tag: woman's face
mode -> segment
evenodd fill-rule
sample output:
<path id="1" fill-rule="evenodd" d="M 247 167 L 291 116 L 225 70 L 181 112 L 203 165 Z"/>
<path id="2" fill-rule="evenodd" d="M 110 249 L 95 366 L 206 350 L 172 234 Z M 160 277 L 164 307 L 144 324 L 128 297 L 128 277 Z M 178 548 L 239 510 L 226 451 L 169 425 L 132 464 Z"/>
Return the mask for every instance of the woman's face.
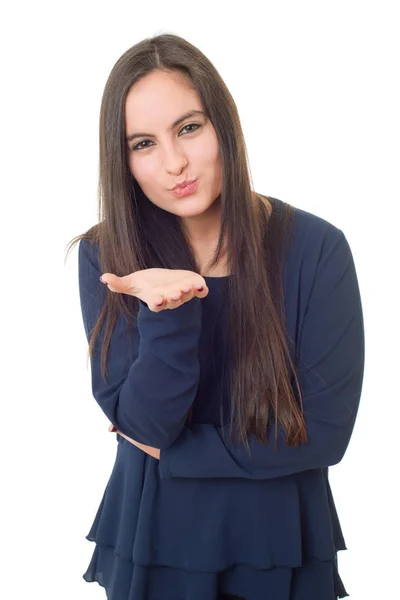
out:
<path id="1" fill-rule="evenodd" d="M 187 218 L 206 215 L 221 192 L 222 172 L 218 140 L 213 126 L 203 113 L 187 117 L 178 124 L 173 125 L 178 119 L 191 111 L 204 111 L 197 93 L 180 73 L 171 72 L 154 71 L 132 86 L 128 93 L 125 108 L 125 120 L 129 166 L 131 172 L 146 196 L 157 206 L 180 217 Z M 170 191 L 179 181 L 198 179 L 196 192 L 186 197 L 176 198 Z M 137 133 L 141 134 L 133 139 L 130 137 Z"/>

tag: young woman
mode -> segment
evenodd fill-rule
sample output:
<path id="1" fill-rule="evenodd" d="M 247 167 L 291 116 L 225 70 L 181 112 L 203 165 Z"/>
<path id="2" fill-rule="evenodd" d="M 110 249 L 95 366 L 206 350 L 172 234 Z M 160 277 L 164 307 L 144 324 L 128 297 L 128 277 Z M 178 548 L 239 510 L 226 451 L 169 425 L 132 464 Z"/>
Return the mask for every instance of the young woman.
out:
<path id="1" fill-rule="evenodd" d="M 351 437 L 361 396 L 364 366 L 364 333 L 361 300 L 352 252 L 342 231 L 324 219 L 275 198 L 264 196 L 251 190 L 244 139 L 235 103 L 215 67 L 197 48 L 178 36 L 165 34 L 141 41 L 122 55 L 113 68 L 105 86 L 100 115 L 99 223 L 72 241 L 79 242 L 79 287 L 84 327 L 89 344 L 93 396 L 110 421 L 118 443 L 115 464 L 87 539 L 95 542 L 94 553 L 83 579 L 103 585 L 109 600 L 215 600 L 222 597 L 255 600 L 332 600 L 348 596 L 338 572 L 337 552 L 346 548 L 329 484 L 328 469 L 342 459 Z"/>

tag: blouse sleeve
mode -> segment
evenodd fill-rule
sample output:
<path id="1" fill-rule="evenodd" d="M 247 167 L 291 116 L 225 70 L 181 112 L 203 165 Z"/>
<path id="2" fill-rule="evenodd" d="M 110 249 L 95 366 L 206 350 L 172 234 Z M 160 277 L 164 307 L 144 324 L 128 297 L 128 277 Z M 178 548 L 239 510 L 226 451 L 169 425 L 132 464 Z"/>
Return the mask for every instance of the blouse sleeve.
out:
<path id="1" fill-rule="evenodd" d="M 269 437 L 270 442 L 268 446 L 250 436 L 249 443 L 251 451 L 250 456 L 243 444 L 233 443 L 229 436 L 229 425 L 220 427 L 209 424 L 194 424 L 185 426 L 176 441 L 160 453 L 159 469 L 161 477 L 202 478 L 229 478 L 266 479 L 284 476 L 311 469 L 327 467 L 339 463 L 343 457 L 351 437 L 359 405 L 362 387 L 364 367 L 364 329 L 361 299 L 353 256 L 346 238 L 340 229 L 333 228 L 328 234 L 317 268 L 313 286 L 305 313 L 299 341 L 297 373 L 303 398 L 304 415 L 308 437 L 308 442 L 296 447 L 287 447 L 283 429 L 279 426 L 276 449 L 273 428 Z"/>
<path id="2" fill-rule="evenodd" d="M 123 315 L 118 318 L 111 339 L 107 361 L 107 378 L 105 383 L 100 372 L 100 350 L 104 335 L 104 323 L 94 347 L 95 352 L 91 360 L 91 379 L 93 396 L 107 417 L 116 428 L 139 443 L 162 449 L 171 445 L 184 427 L 188 411 L 195 397 L 200 377 L 200 365 L 198 357 L 198 345 L 201 327 L 201 305 L 199 297 L 194 299 L 173 310 L 165 310 L 158 313 L 150 310 L 145 303 L 139 300 L 140 306 L 133 335 L 129 336 L 126 331 L 127 323 Z M 98 280 L 101 275 L 95 246 L 86 240 L 81 240 L 79 244 L 79 289 L 81 308 L 86 337 L 89 341 L 92 330 L 100 313 L 108 291 L 106 286 Z"/>

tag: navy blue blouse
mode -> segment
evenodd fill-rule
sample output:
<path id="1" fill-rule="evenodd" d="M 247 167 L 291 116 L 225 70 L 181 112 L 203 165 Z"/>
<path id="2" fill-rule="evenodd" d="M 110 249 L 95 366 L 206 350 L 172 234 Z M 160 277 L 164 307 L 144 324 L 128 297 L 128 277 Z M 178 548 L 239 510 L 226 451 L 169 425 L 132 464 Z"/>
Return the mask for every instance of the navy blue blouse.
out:
<path id="1" fill-rule="evenodd" d="M 287 334 L 296 345 L 295 363 L 303 398 L 304 414 L 309 441 L 298 447 L 287 447 L 283 430 L 279 429 L 276 452 L 272 429 L 268 446 L 250 437 L 251 456 L 243 445 L 230 441 L 228 420 L 221 422 L 220 403 L 229 419 L 226 285 L 228 277 L 205 277 L 210 293 L 203 299 L 195 298 L 176 309 L 153 313 L 142 300 L 133 333 L 126 334 L 126 319 L 121 315 L 113 332 L 107 365 L 107 383 L 100 377 L 100 333 L 91 362 L 92 394 L 107 417 L 120 431 L 139 442 L 160 449 L 160 461 L 151 457 L 118 434 L 115 463 L 87 538 L 95 543 L 93 556 L 83 578 L 90 583 L 96 581 L 106 589 L 108 600 L 216 600 L 222 594 L 232 594 L 250 600 L 334 600 L 349 596 L 338 573 L 337 552 L 346 548 L 328 480 L 328 469 L 342 460 L 351 437 L 361 396 L 364 367 L 364 330 L 361 300 L 354 261 L 347 239 L 341 230 L 319 217 L 296 207 L 294 241 L 286 258 L 283 275 Z M 88 341 L 108 290 L 99 280 L 101 274 L 96 245 L 86 240 L 79 241 L 79 288 L 83 322 Z M 191 423 L 186 422 L 190 406 L 193 410 Z"/>

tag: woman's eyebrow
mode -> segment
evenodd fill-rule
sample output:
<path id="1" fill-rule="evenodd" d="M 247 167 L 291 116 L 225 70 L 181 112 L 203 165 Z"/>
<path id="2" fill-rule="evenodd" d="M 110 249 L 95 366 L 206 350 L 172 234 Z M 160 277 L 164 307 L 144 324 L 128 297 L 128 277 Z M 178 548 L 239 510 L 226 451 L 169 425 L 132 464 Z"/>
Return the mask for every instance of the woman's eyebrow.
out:
<path id="1" fill-rule="evenodd" d="M 183 121 L 188 118 L 199 115 L 205 116 L 205 112 L 200 110 L 191 110 L 180 117 L 174 121 L 170 127 L 170 130 L 174 129 L 178 125 Z M 148 133 L 139 132 L 130 134 L 126 137 L 126 141 L 129 142 L 138 137 L 146 137 L 144 136 L 154 137 L 154 134 Z"/>

